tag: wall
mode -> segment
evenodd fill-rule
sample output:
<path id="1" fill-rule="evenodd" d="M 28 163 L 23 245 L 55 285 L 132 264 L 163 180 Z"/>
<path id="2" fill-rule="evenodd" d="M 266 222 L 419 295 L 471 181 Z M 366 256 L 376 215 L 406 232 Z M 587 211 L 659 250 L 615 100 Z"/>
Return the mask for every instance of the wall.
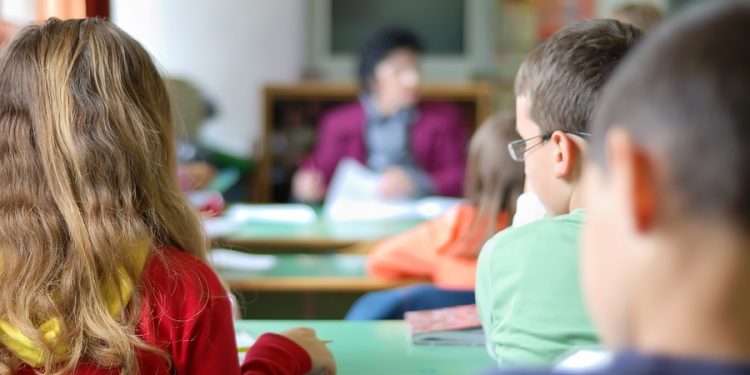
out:
<path id="1" fill-rule="evenodd" d="M 24 25 L 33 21 L 36 17 L 36 9 L 34 1 L 24 0 L 0 0 L 0 14 L 4 20 L 11 22 L 18 25 Z"/>
<path id="2" fill-rule="evenodd" d="M 623 5 L 631 3 L 650 3 L 658 7 L 663 10 L 668 10 L 668 0 L 598 0 L 598 12 L 600 16 L 605 17 L 609 15 L 617 8 Z"/>
<path id="3" fill-rule="evenodd" d="M 142 43 L 156 58 L 166 74 L 186 78 L 194 82 L 217 107 L 218 113 L 205 127 L 202 138 L 206 144 L 241 156 L 259 152 L 254 146 L 260 138 L 262 127 L 262 85 L 268 82 L 289 82 L 297 80 L 313 52 L 307 42 L 316 27 L 307 25 L 321 0 L 111 0 L 112 19 Z M 1 0 L 0 14 L 11 21 L 23 23 L 33 20 L 35 13 L 33 1 L 23 0 Z M 493 11 L 474 18 L 479 24 L 473 26 L 473 33 L 479 34 L 477 45 L 483 46 L 480 51 L 488 51 L 493 41 L 487 34 L 497 33 L 496 28 L 503 17 Z M 497 56 L 480 55 L 480 70 L 489 70 L 501 77 L 512 77 L 517 63 L 498 64 L 509 67 L 507 75 L 498 67 Z M 631 1 L 652 2 L 665 9 L 668 0 L 599 0 L 598 14 L 607 15 L 618 6 Z M 456 69 L 455 73 L 441 72 L 435 76 L 452 80 L 468 78 L 466 70 Z M 341 77 L 350 77 L 352 69 L 349 65 L 334 71 Z M 472 4 L 485 4 L 501 0 L 472 0 Z M 485 6 L 474 6 L 478 11 Z"/>
<path id="4" fill-rule="evenodd" d="M 304 64 L 305 0 L 226 0 L 218 1 L 196 0 L 112 0 L 112 20 L 140 41 L 155 57 L 167 75 L 186 78 L 194 82 L 217 107 L 217 116 L 209 121 L 201 136 L 205 144 L 239 156 L 246 156 L 260 151 L 252 145 L 257 144 L 262 130 L 262 86 L 267 82 L 289 82 L 297 80 Z"/>
<path id="5" fill-rule="evenodd" d="M 494 42 L 493 18 L 496 0 L 467 0 L 465 17 L 466 27 L 465 31 L 466 53 L 464 57 L 444 57 L 430 56 L 422 59 L 422 72 L 424 80 L 428 82 L 460 82 L 476 78 L 484 78 L 493 74 L 494 68 L 492 61 L 492 46 Z M 308 9 L 306 19 L 306 46 L 308 69 L 314 71 L 324 79 L 334 81 L 353 81 L 355 77 L 356 56 L 332 56 L 327 46 L 330 38 L 330 22 L 331 0 L 307 0 Z"/>

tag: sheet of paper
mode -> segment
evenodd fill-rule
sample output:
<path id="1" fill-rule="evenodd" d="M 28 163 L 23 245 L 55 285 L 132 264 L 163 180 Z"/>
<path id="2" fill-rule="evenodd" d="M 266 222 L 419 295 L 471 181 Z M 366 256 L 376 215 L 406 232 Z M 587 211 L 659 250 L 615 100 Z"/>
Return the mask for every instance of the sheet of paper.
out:
<path id="1" fill-rule="evenodd" d="M 247 271 L 265 271 L 270 269 L 276 264 L 277 260 L 275 256 L 271 255 L 266 255 L 250 254 L 232 250 L 224 249 L 214 249 L 209 252 L 209 260 L 214 267 L 222 269 L 231 269 Z"/>
<path id="2" fill-rule="evenodd" d="M 234 204 L 228 209 L 222 217 L 233 221 L 240 222 L 254 221 L 279 223 L 302 224 L 311 224 L 317 222 L 317 216 L 314 210 L 310 206 L 302 204 Z"/>
<path id="3" fill-rule="evenodd" d="M 203 219 L 203 228 L 205 233 L 207 237 L 211 238 L 215 238 L 223 236 L 230 234 L 236 230 L 240 223 L 234 220 L 228 218 L 220 217 L 214 218 L 207 218 Z"/>
<path id="4" fill-rule="evenodd" d="M 430 219 L 440 214 L 461 201 L 461 199 L 441 197 L 429 197 L 418 200 L 387 200 L 380 197 L 378 191 L 379 175 L 352 159 L 344 159 L 339 164 L 330 185 L 323 211 L 326 218 L 334 222 L 353 221 L 374 221 L 395 220 Z"/>
<path id="5" fill-rule="evenodd" d="M 574 370 L 586 370 L 590 371 L 600 369 L 606 367 L 611 361 L 612 357 L 611 353 L 606 351 L 593 349 L 581 349 L 565 357 L 555 366 L 555 370 L 567 371 Z"/>

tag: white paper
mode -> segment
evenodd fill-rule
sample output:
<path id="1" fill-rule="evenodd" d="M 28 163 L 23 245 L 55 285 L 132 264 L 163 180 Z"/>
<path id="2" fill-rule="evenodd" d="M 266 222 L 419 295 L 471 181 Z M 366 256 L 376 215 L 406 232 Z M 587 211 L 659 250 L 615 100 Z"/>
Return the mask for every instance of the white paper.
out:
<path id="1" fill-rule="evenodd" d="M 221 217 L 215 218 L 207 218 L 203 220 L 203 228 L 206 236 L 210 238 L 214 238 L 224 236 L 230 234 L 236 230 L 240 223 L 236 221 L 227 218 Z"/>
<path id="2" fill-rule="evenodd" d="M 555 370 L 561 371 L 592 370 L 600 369 L 607 366 L 611 361 L 611 353 L 601 350 L 587 349 L 583 349 L 575 352 L 570 355 L 565 357 L 555 366 Z"/>
<path id="3" fill-rule="evenodd" d="M 222 269 L 230 269 L 248 271 L 265 271 L 270 269 L 276 264 L 277 260 L 275 256 L 271 255 L 265 255 L 251 254 L 225 249 L 215 249 L 210 251 L 209 256 L 209 260 L 214 267 Z"/>
<path id="4" fill-rule="evenodd" d="M 418 200 L 387 200 L 380 197 L 378 190 L 380 176 L 353 159 L 344 159 L 339 164 L 330 184 L 323 211 L 326 218 L 334 222 L 355 221 L 383 221 L 388 220 L 431 219 L 443 213 L 448 209 L 461 202 L 461 199 L 444 197 L 428 197 Z"/>
<path id="5" fill-rule="evenodd" d="M 249 347 L 253 345 L 255 341 L 254 337 L 249 333 L 244 331 L 241 331 L 237 333 L 236 338 L 237 346 L 240 348 L 244 348 Z"/>
<path id="6" fill-rule="evenodd" d="M 266 222 L 284 223 L 299 224 L 311 224 L 317 222 L 317 216 L 314 210 L 310 206 L 302 204 L 235 204 L 228 209 L 222 217 L 235 222 L 257 221 Z"/>

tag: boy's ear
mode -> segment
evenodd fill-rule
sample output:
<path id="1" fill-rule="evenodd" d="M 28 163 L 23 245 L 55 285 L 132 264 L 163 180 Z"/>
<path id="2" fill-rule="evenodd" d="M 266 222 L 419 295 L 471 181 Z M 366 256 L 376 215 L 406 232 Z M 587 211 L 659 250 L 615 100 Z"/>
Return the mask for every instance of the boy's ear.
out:
<path id="1" fill-rule="evenodd" d="M 553 170 L 556 178 L 567 178 L 571 173 L 577 161 L 580 156 L 580 152 L 576 144 L 562 131 L 555 131 L 550 138 L 550 142 L 554 144 L 555 149 L 554 160 L 554 168 Z"/>
<path id="2" fill-rule="evenodd" d="M 617 199 L 622 200 L 623 205 L 632 218 L 634 229 L 639 232 L 648 232 L 653 226 L 656 215 L 657 193 L 653 161 L 646 152 L 635 144 L 630 134 L 621 128 L 613 127 L 608 133 L 606 139 L 606 152 L 609 165 L 616 184 Z"/>

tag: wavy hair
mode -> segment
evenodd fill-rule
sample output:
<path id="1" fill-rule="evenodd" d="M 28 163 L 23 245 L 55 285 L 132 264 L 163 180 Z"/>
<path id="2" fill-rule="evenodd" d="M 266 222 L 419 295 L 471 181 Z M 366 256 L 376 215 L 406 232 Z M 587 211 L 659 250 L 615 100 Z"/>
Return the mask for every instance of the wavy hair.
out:
<path id="1" fill-rule="evenodd" d="M 59 374 L 72 371 L 82 360 L 106 368 L 119 368 L 124 375 L 138 373 L 137 350 L 155 350 L 135 335 L 140 309 L 138 290 L 134 293 L 124 313 L 117 317 L 109 315 L 101 286 L 114 281 L 118 266 L 127 265 L 134 245 L 148 243 L 149 251 L 158 255 L 162 245 L 181 249 L 205 261 L 207 243 L 196 214 L 185 201 L 177 186 L 173 127 L 166 89 L 158 70 L 142 46 L 118 27 L 101 19 L 66 20 L 50 19 L 42 25 L 30 25 L 17 34 L 0 56 L 0 214 L 0 286 L 0 319 L 7 321 L 45 349 L 44 374 Z M 62 328 L 61 340 L 69 347 L 66 355 L 55 357 L 36 327 L 51 317 L 59 318 Z M 20 362 L 10 351 L 0 346 L 0 372 L 13 373 Z M 126 271 L 135 279 L 142 271 L 130 265 Z"/>

